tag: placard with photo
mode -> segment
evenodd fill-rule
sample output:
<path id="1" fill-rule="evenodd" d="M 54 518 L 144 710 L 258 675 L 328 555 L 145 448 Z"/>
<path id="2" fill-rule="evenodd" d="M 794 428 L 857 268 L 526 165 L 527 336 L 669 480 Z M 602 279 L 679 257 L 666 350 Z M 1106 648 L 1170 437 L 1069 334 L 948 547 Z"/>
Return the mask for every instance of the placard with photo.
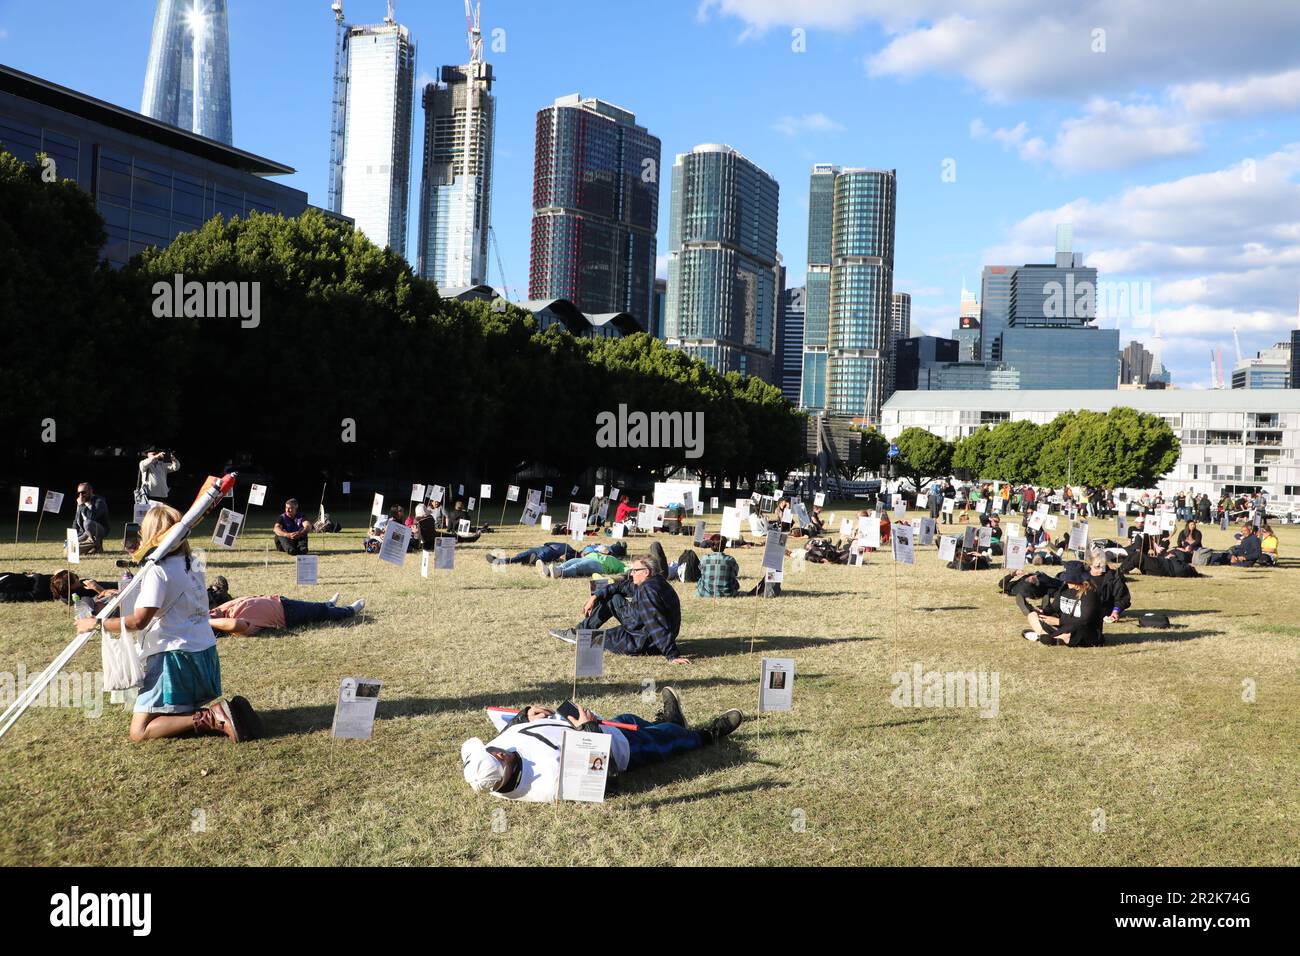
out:
<path id="1" fill-rule="evenodd" d="M 761 672 L 758 711 L 763 712 L 783 712 L 792 710 L 793 687 L 795 675 L 795 660 L 790 658 L 765 658 L 761 662 Z"/>

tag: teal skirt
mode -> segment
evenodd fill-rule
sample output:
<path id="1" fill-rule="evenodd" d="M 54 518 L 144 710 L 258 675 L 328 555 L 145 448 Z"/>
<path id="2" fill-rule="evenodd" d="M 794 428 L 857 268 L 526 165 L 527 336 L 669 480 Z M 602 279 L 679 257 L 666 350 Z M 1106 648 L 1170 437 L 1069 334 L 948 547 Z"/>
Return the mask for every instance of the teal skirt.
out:
<path id="1" fill-rule="evenodd" d="M 221 675 L 216 645 L 200 652 L 168 651 L 150 656 L 146 661 L 144 683 L 137 696 L 134 707 L 135 713 L 174 714 L 188 714 L 197 711 L 200 707 L 221 696 Z"/>

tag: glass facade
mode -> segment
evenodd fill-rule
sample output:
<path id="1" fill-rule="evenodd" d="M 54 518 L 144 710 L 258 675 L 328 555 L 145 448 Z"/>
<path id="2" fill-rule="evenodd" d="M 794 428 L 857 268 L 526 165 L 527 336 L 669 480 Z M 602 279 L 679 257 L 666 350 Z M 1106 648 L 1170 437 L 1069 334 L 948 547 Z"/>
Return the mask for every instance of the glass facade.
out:
<path id="1" fill-rule="evenodd" d="M 439 82 L 426 85 L 423 95 L 425 130 L 422 168 L 417 273 L 433 281 L 441 290 L 487 283 L 487 272 L 495 114 L 495 97 L 490 93 L 494 75 L 490 64 L 480 62 L 475 65 L 443 66 Z M 466 151 L 466 124 L 472 126 Z M 478 72 L 471 82 L 471 69 Z"/>
<path id="2" fill-rule="evenodd" d="M 1009 308 L 1009 324 L 1018 327 L 1077 327 L 1092 322 L 1096 316 L 1096 295 L 1097 269 L 1078 266 L 1026 265 L 1015 270 L 1011 284 Z"/>
<path id="3" fill-rule="evenodd" d="M 1013 325 L 1002 332 L 1002 361 L 1018 370 L 1021 389 L 1113 389 L 1117 387 L 1119 372 L 1119 330 L 1088 327 L 1023 328 Z"/>
<path id="4" fill-rule="evenodd" d="M 825 408 L 826 395 L 827 352 L 823 350 L 811 350 L 805 349 L 803 355 L 803 367 L 801 387 L 800 405 L 803 409 L 816 411 Z"/>
<path id="5" fill-rule="evenodd" d="M 803 286 L 782 291 L 777 335 L 779 355 L 778 383 L 784 396 L 791 402 L 797 405 L 800 401 L 803 352 L 805 309 L 805 290 Z"/>
<path id="6" fill-rule="evenodd" d="M 226 144 L 233 143 L 231 109 L 227 0 L 157 0 L 142 97 L 141 112 L 147 116 Z"/>
<path id="7" fill-rule="evenodd" d="M 73 180 L 93 197 L 109 234 L 102 256 L 117 267 L 149 246 L 166 247 L 179 232 L 195 230 L 214 215 L 247 217 L 253 211 L 296 217 L 308 208 L 307 194 L 267 179 L 267 175 L 292 173 L 292 169 L 184 133 L 125 110 L 85 98 L 69 90 L 29 78 L 14 83 L 14 74 L 0 70 L 0 147 L 31 164 L 41 152 L 54 159 L 57 178 Z"/>
<path id="8" fill-rule="evenodd" d="M 986 362 L 999 360 L 1000 338 L 1001 332 L 1009 323 L 1011 296 L 1011 286 L 1016 270 L 1013 266 L 985 266 L 982 273 L 979 317 L 981 330 L 979 337 L 980 345 L 980 354 L 972 357 Z"/>
<path id="9" fill-rule="evenodd" d="M 583 99 L 576 94 L 562 98 L 537 113 L 529 287 L 529 298 L 567 298 L 585 312 L 628 312 L 648 329 L 653 321 L 661 147 L 659 139 L 637 124 L 632 113 L 597 99 Z"/>
<path id="10" fill-rule="evenodd" d="M 667 303 L 665 337 L 670 345 L 701 356 L 708 355 L 711 366 L 723 372 L 736 371 L 775 383 L 776 316 L 778 307 L 776 238 L 779 189 L 776 180 L 728 146 L 705 145 L 677 157 L 673 170 Z"/>
<path id="11" fill-rule="evenodd" d="M 345 36 L 342 68 L 347 76 L 342 143 L 336 175 L 341 197 L 338 211 L 354 220 L 356 227 L 377 245 L 386 246 L 404 257 L 406 253 L 414 81 L 417 51 L 406 27 L 388 22 L 377 25 L 349 27 Z"/>

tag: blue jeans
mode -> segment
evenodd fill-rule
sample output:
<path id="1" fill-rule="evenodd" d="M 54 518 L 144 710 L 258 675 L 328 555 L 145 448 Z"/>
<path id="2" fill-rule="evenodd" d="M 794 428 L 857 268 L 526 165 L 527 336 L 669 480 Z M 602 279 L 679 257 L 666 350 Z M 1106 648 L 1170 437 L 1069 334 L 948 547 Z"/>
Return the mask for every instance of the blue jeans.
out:
<path id="1" fill-rule="evenodd" d="M 541 561 L 545 563 L 568 559 L 575 554 L 569 546 L 562 542 L 549 542 L 543 545 L 525 550 L 511 558 L 507 559 L 507 563 L 532 563 L 532 561 Z"/>
<path id="2" fill-rule="evenodd" d="M 594 574 L 604 574 L 603 569 L 598 561 L 590 557 L 578 557 L 566 561 L 556 569 L 556 575 L 560 577 L 584 577 Z"/>
<path id="3" fill-rule="evenodd" d="M 699 732 L 670 723 L 651 723 L 638 716 L 630 714 L 621 714 L 611 719 L 616 722 L 637 725 L 638 731 L 623 731 L 629 745 L 629 755 L 628 770 L 667 759 L 672 756 L 699 748 L 705 744 Z"/>
<path id="4" fill-rule="evenodd" d="M 349 606 L 339 607 L 321 602 L 304 602 L 281 596 L 280 600 L 285 614 L 285 628 L 292 628 L 305 624 L 340 621 L 352 618 L 356 612 Z"/>

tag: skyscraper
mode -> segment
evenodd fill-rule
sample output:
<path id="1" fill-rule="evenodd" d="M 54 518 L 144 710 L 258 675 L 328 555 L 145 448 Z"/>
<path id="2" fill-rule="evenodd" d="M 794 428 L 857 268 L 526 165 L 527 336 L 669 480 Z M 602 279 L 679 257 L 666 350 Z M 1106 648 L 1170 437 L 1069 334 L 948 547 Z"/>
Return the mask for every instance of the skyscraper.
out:
<path id="1" fill-rule="evenodd" d="M 892 296 L 890 334 L 890 338 L 884 384 L 884 395 L 882 401 L 887 400 L 894 390 L 898 365 L 896 351 L 899 343 L 911 337 L 911 297 L 910 293 L 894 292 Z"/>
<path id="2" fill-rule="evenodd" d="M 425 126 L 417 268 L 420 275 L 435 282 L 442 289 L 485 284 L 487 276 L 495 102 L 490 90 L 494 79 L 491 65 L 480 61 L 461 66 L 442 66 L 439 82 L 426 85 L 423 94 Z M 470 126 L 469 149 L 465 129 Z"/>
<path id="3" fill-rule="evenodd" d="M 826 411 L 831 415 L 857 417 L 876 423 L 886 393 L 892 317 L 892 284 L 896 197 L 895 170 L 843 169 L 835 176 L 832 233 Z"/>
<path id="4" fill-rule="evenodd" d="M 353 219 L 357 227 L 376 245 L 387 246 L 402 256 L 406 255 L 413 93 L 417 49 L 406 28 L 394 21 L 391 4 L 382 24 L 346 27 L 339 64 L 342 101 L 337 120 L 342 131 L 333 174 L 336 187 L 333 210 Z"/>
<path id="5" fill-rule="evenodd" d="M 812 169 L 809 186 L 808 253 L 806 280 L 803 362 L 800 408 L 814 412 L 824 411 L 826 404 L 827 349 L 829 323 L 832 232 L 835 179 L 841 168 L 831 164 L 817 164 Z"/>
<path id="6" fill-rule="evenodd" d="M 784 396 L 792 403 L 798 404 L 800 399 L 806 308 L 806 290 L 803 286 L 784 290 L 781 294 L 781 305 L 778 317 L 777 336 L 778 384 Z"/>
<path id="7" fill-rule="evenodd" d="M 233 140 L 232 131 L 227 8 L 226 0 L 158 0 L 156 8 L 142 97 L 141 112 L 148 116 L 229 145 Z"/>
<path id="8" fill-rule="evenodd" d="M 670 347 L 678 348 L 722 372 L 736 371 L 774 381 L 774 339 L 779 296 L 776 288 L 778 185 L 774 178 L 728 145 L 704 144 L 676 157 L 672 175 L 667 311 L 665 337 Z"/>
<path id="9" fill-rule="evenodd" d="M 603 101 L 574 94 L 560 98 L 537 114 L 529 288 L 529 299 L 566 298 L 588 313 L 629 312 L 646 328 L 652 325 L 661 141 L 636 123 L 635 114 Z"/>
<path id="10" fill-rule="evenodd" d="M 1000 360 L 1000 335 L 1009 322 L 1010 310 L 1011 286 L 1016 271 L 1015 267 L 1002 265 L 984 266 L 981 281 L 981 290 L 979 302 L 980 352 L 974 359 L 988 362 Z"/>
<path id="11" fill-rule="evenodd" d="M 1145 386 L 1150 381 L 1153 369 L 1153 355 L 1139 342 L 1135 340 L 1130 342 L 1120 354 L 1120 384 Z"/>

